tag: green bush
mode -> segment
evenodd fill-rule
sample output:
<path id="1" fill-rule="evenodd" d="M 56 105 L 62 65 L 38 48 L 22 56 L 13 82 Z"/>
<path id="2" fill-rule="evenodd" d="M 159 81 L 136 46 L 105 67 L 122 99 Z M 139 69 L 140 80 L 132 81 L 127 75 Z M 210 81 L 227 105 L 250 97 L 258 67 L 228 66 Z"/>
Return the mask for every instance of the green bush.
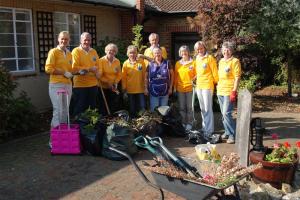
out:
<path id="1" fill-rule="evenodd" d="M 9 138 L 19 137 L 19 136 L 28 134 L 30 130 L 35 129 L 36 123 L 35 124 L 37 114 L 36 113 L 34 107 L 27 96 L 25 92 L 21 92 L 20 96 L 14 98 L 13 92 L 17 87 L 17 83 L 13 81 L 13 80 L 9 72 L 4 67 L 0 65 L 0 105 L 1 103 L 0 110 L 0 141 L 3 141 Z"/>
<path id="2" fill-rule="evenodd" d="M 252 74 L 248 76 L 246 76 L 241 80 L 239 85 L 239 89 L 247 89 L 251 92 L 257 91 L 255 90 L 257 89 L 259 85 L 258 84 L 260 79 L 260 75 L 256 74 Z"/>
<path id="3" fill-rule="evenodd" d="M 100 58 L 101 57 L 105 55 L 106 55 L 105 50 L 105 46 L 110 43 L 112 43 L 116 44 L 118 48 L 118 52 L 116 56 L 119 60 L 120 60 L 121 64 L 125 61 L 126 61 L 128 57 L 127 56 L 127 48 L 130 43 L 130 41 L 118 38 L 114 38 L 110 39 L 107 35 L 105 38 L 105 39 L 99 41 L 97 46 L 95 48 Z"/>

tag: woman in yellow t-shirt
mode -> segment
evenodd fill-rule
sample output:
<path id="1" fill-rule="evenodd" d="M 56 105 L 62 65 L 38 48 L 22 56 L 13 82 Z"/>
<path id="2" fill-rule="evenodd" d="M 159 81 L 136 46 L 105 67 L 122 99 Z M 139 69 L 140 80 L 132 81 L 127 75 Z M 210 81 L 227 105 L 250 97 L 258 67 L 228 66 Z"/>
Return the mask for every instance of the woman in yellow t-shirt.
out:
<path id="1" fill-rule="evenodd" d="M 192 128 L 193 119 L 192 102 L 192 92 L 193 88 L 192 83 L 195 76 L 195 71 L 194 62 L 190 55 L 190 51 L 188 47 L 189 46 L 184 45 L 179 48 L 179 55 L 181 58 L 180 60 L 176 62 L 175 66 L 174 75 L 174 89 L 178 93 L 179 107 L 180 113 L 182 117 L 182 123 L 185 129 L 187 130 L 191 130 Z"/>
<path id="2" fill-rule="evenodd" d="M 46 73 L 50 74 L 49 89 L 49 94 L 53 107 L 53 114 L 51 123 L 51 127 L 55 127 L 60 124 L 59 117 L 59 102 L 57 96 L 57 91 L 62 89 L 66 90 L 69 96 L 69 100 L 68 105 L 69 105 L 72 93 L 72 84 L 71 80 L 72 76 L 72 57 L 71 53 L 67 48 L 68 44 L 69 46 L 70 36 L 67 31 L 61 31 L 58 36 L 58 46 L 50 50 L 46 61 L 45 68 Z"/>
<path id="3" fill-rule="evenodd" d="M 145 72 L 146 68 L 143 59 L 137 59 L 137 53 L 138 55 L 137 49 L 138 48 L 133 45 L 129 45 L 131 46 L 128 46 L 127 51 L 128 60 L 125 61 L 122 68 L 122 86 L 123 92 L 124 94 L 128 94 L 129 105 L 129 109 L 131 117 L 136 117 L 137 113 L 141 111 L 145 110 L 145 106 L 144 87 Z"/>
<path id="4" fill-rule="evenodd" d="M 117 111 L 121 108 L 120 105 L 121 102 L 120 93 L 118 89 L 118 84 L 120 81 L 122 76 L 121 71 L 120 61 L 114 56 L 118 53 L 118 48 L 116 44 L 110 43 L 105 47 L 105 51 L 106 55 L 99 59 L 102 75 L 100 79 L 100 84 L 99 86 L 103 88 L 103 91 L 105 95 L 110 111 L 113 112 Z M 99 109 L 100 113 L 104 116 L 108 114 L 105 105 L 103 97 L 101 93 L 102 92 L 99 92 L 100 98 L 100 105 Z"/>
<path id="5" fill-rule="evenodd" d="M 207 53 L 207 49 L 205 43 L 201 41 L 195 42 L 194 48 L 197 53 L 196 62 L 195 60 L 197 78 L 196 85 L 196 91 L 201 111 L 202 123 L 202 130 L 205 136 L 208 138 L 213 134 L 214 130 L 214 124 L 213 107 L 212 109 L 213 103 L 213 96 L 214 84 L 216 84 L 218 80 L 217 67 L 217 63 L 215 58 Z"/>
<path id="6" fill-rule="evenodd" d="M 241 75 L 241 66 L 240 62 L 237 58 L 233 57 L 234 47 L 234 43 L 230 42 L 224 42 L 222 46 L 222 50 L 223 58 L 219 62 L 219 66 L 218 70 L 219 80 L 217 87 L 217 94 L 221 112 L 222 114 L 222 119 L 225 131 L 225 132 L 222 136 L 223 139 L 227 139 L 227 143 L 231 144 L 235 142 L 235 123 L 232 117 L 232 113 L 233 109 L 237 96 L 237 91 Z"/>

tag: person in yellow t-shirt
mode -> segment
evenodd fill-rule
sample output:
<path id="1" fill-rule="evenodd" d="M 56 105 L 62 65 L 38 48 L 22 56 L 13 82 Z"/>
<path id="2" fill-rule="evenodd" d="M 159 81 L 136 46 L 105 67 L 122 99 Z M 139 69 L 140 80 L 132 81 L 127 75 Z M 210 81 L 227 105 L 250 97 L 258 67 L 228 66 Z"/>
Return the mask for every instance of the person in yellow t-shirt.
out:
<path id="1" fill-rule="evenodd" d="M 192 100 L 193 80 L 195 76 L 195 71 L 194 62 L 190 55 L 190 51 L 188 47 L 189 46 L 184 45 L 179 48 L 179 55 L 181 58 L 180 60 L 176 62 L 175 66 L 174 75 L 174 92 L 175 90 L 178 94 L 179 106 L 180 113 L 182 117 L 182 124 L 186 130 L 191 130 L 192 128 L 193 119 Z"/>
<path id="2" fill-rule="evenodd" d="M 141 111 L 145 110 L 145 106 L 144 87 L 145 72 L 146 68 L 143 59 L 138 59 L 137 56 L 138 51 L 136 46 L 132 45 L 128 46 L 127 51 L 128 60 L 125 61 L 122 68 L 122 85 L 123 93 L 128 95 L 129 105 L 129 109 L 131 117 L 136 117 L 138 112 Z"/>
<path id="3" fill-rule="evenodd" d="M 222 52 L 223 58 L 219 62 L 219 66 L 218 71 L 219 79 L 217 87 L 217 94 L 221 112 L 222 114 L 222 119 L 225 131 L 225 132 L 222 136 L 223 139 L 227 139 L 227 143 L 231 144 L 235 142 L 235 123 L 232 117 L 232 113 L 235 102 L 237 98 L 237 91 L 241 75 L 241 66 L 240 62 L 237 58 L 233 57 L 234 47 L 234 43 L 230 42 L 224 42 L 222 46 Z"/>
<path id="4" fill-rule="evenodd" d="M 78 115 L 80 114 L 90 107 L 92 109 L 96 108 L 96 101 L 98 89 L 97 84 L 99 79 L 101 75 L 101 70 L 99 66 L 99 57 L 95 49 L 91 48 L 91 36 L 88 32 L 81 33 L 80 42 L 80 46 L 73 49 L 72 54 L 73 58 L 73 62 L 72 69 L 73 67 L 73 72 L 78 74 L 74 76 L 73 82 L 74 86 L 73 85 L 74 97 L 74 108 L 73 115 Z"/>
<path id="5" fill-rule="evenodd" d="M 68 44 L 69 46 L 70 36 L 67 31 L 61 31 L 58 36 L 58 46 L 50 50 L 46 61 L 45 68 L 46 73 L 50 74 L 49 89 L 49 95 L 52 103 L 53 109 L 53 114 L 51 122 L 51 128 L 58 126 L 60 124 L 59 117 L 59 102 L 57 96 L 57 92 L 62 89 L 66 90 L 69 96 L 68 101 L 69 99 L 68 106 L 69 106 L 70 101 L 72 94 L 72 84 L 71 80 L 72 76 L 72 57 L 71 53 L 67 48 Z"/>
<path id="6" fill-rule="evenodd" d="M 118 89 L 118 84 L 120 81 L 122 76 L 121 67 L 120 61 L 114 56 L 118 53 L 118 48 L 116 44 L 110 43 L 105 47 L 105 51 L 106 55 L 101 58 L 100 59 L 100 66 L 102 74 L 100 81 L 99 87 L 103 87 L 102 88 L 110 110 L 112 112 L 118 111 L 120 109 L 121 97 L 120 93 Z M 105 103 L 103 98 L 102 93 L 99 93 L 100 105 L 99 109 L 100 113 L 104 116 L 108 114 L 107 109 L 106 111 Z"/>
<path id="7" fill-rule="evenodd" d="M 138 57 L 141 58 L 145 59 L 145 65 L 148 66 L 149 62 L 154 61 L 154 57 L 153 50 L 156 46 L 157 47 L 161 48 L 162 54 L 163 59 L 167 60 L 167 52 L 165 48 L 166 47 L 160 47 L 159 42 L 159 35 L 155 33 L 151 33 L 149 36 L 149 39 L 150 47 L 148 48 L 144 51 L 144 55 L 140 54 L 138 54 Z"/>
<path id="8" fill-rule="evenodd" d="M 217 63 L 215 58 L 207 53 L 207 49 L 205 44 L 202 40 L 195 43 L 194 48 L 197 53 L 195 62 L 196 68 L 196 92 L 198 99 L 201 111 L 202 123 L 202 131 L 207 139 L 212 135 L 214 131 L 214 127 L 213 104 L 213 96 L 214 86 L 218 80 L 218 76 Z"/>

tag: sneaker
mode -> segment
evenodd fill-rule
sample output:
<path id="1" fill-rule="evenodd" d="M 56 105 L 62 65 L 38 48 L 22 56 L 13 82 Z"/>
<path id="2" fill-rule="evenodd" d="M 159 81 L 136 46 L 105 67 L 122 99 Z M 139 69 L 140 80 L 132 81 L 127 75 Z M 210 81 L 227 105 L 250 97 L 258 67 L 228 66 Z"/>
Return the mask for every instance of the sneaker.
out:
<path id="1" fill-rule="evenodd" d="M 182 123 L 183 128 L 186 129 L 186 124 Z"/>
<path id="2" fill-rule="evenodd" d="M 191 124 L 187 124 L 185 128 L 187 131 L 191 130 L 192 129 L 192 125 Z"/>
<path id="3" fill-rule="evenodd" d="M 234 144 L 235 142 L 235 140 L 233 136 L 231 136 L 227 139 L 226 143 L 229 144 Z"/>
<path id="4" fill-rule="evenodd" d="M 223 133 L 221 137 L 223 139 L 228 139 L 229 137 L 229 135 L 225 133 Z"/>

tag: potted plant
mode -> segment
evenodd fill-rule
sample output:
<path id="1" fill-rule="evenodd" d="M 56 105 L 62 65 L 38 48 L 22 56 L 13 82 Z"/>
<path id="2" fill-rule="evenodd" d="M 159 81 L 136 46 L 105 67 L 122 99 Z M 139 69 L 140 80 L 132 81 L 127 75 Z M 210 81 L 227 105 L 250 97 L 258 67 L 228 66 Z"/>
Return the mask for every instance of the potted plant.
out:
<path id="1" fill-rule="evenodd" d="M 290 143 L 286 142 L 282 143 L 275 142 L 272 148 L 268 148 L 264 153 L 258 153 L 250 152 L 250 162 L 253 163 L 258 163 L 258 162 L 262 163 L 263 167 L 254 171 L 252 174 L 253 179 L 258 182 L 270 183 L 275 188 L 281 189 L 282 183 L 286 183 L 290 184 L 293 182 L 296 170 L 298 165 L 299 157 L 297 153 L 297 149 L 296 147 L 300 148 L 300 140 L 295 144 L 294 148 Z M 272 134 L 272 138 L 277 140 L 278 138 L 277 134 Z"/>

